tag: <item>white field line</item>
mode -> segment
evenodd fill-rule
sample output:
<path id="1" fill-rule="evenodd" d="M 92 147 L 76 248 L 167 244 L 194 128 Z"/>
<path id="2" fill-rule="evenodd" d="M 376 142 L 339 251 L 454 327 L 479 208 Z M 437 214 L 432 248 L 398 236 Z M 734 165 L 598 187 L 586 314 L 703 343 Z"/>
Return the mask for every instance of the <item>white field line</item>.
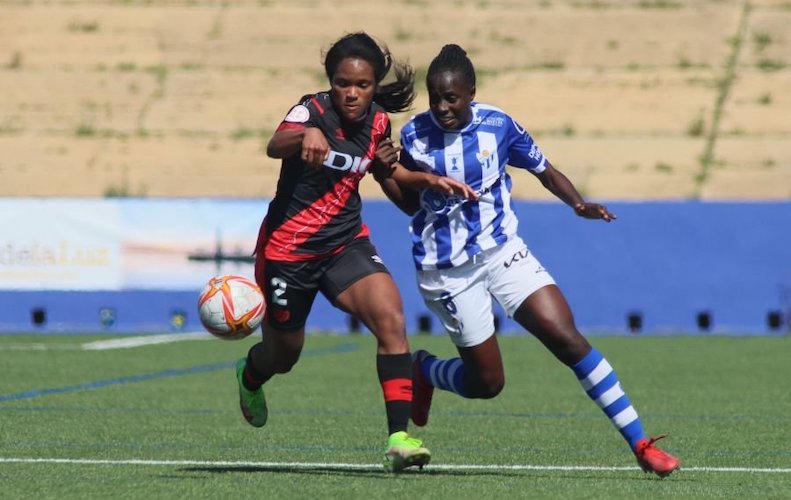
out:
<path id="1" fill-rule="evenodd" d="M 118 338 L 90 342 L 81 344 L 59 343 L 16 343 L 0 345 L 0 351 L 37 351 L 82 350 L 104 350 L 128 348 L 169 343 L 188 340 L 207 340 L 215 338 L 206 332 L 187 332 L 183 333 L 138 336 Z"/>
<path id="2" fill-rule="evenodd" d="M 17 343 L 13 344 L 6 344 L 0 345 L 0 350 L 17 351 L 39 351 L 62 350 L 73 350 L 78 349 L 78 346 L 74 344 L 62 343 Z"/>
<path id="3" fill-rule="evenodd" d="M 188 332 L 186 333 L 181 333 L 139 336 L 97 341 L 82 344 L 80 347 L 83 350 L 103 350 L 129 348 L 152 345 L 169 343 L 187 340 L 206 340 L 214 338 L 206 332 Z"/>
<path id="4" fill-rule="evenodd" d="M 90 465 L 129 465 L 152 466 L 190 466 L 213 467 L 253 467 L 284 470 L 297 469 L 363 470 L 382 471 L 382 464 L 373 464 L 290 462 L 223 461 L 121 459 L 117 460 L 97 459 L 88 459 L 0 457 L 0 463 L 57 464 Z M 463 464 L 451 465 L 432 464 L 425 466 L 431 470 L 448 471 L 466 471 L 489 470 L 518 471 L 525 470 L 548 471 L 620 471 L 641 470 L 636 466 L 611 467 L 572 465 L 483 465 Z M 681 472 L 717 472 L 778 473 L 791 474 L 791 468 L 716 467 L 683 467 Z"/>

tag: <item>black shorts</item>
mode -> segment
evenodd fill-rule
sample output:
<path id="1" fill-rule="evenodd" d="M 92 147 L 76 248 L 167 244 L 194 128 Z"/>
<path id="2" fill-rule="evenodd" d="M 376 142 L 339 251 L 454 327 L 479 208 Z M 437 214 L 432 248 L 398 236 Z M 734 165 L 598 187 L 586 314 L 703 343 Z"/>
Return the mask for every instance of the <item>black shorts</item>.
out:
<path id="1" fill-rule="evenodd" d="M 336 255 L 313 261 L 299 262 L 278 261 L 258 259 L 255 267 L 264 266 L 263 272 L 264 282 L 259 284 L 264 291 L 267 305 L 266 322 L 272 327 L 279 330 L 296 330 L 304 326 L 317 292 L 321 291 L 331 303 L 336 304 L 337 296 L 357 281 L 368 275 L 380 272 L 389 273 L 378 254 L 374 246 L 366 236 L 354 240 Z M 256 269 L 256 276 L 260 276 L 260 269 Z"/>

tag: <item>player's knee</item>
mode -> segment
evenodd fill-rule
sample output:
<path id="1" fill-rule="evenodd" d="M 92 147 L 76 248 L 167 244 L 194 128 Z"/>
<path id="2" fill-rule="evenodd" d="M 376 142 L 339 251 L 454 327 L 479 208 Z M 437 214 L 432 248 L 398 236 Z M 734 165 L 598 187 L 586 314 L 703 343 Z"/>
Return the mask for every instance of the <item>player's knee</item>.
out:
<path id="1" fill-rule="evenodd" d="M 575 329 L 573 333 L 562 337 L 559 337 L 554 347 L 551 349 L 554 355 L 562 362 L 568 366 L 571 366 L 583 358 L 590 350 L 590 345 L 585 338 L 578 332 Z"/>
<path id="2" fill-rule="evenodd" d="M 405 332 L 405 322 L 403 312 L 397 308 L 387 308 L 377 312 L 371 321 L 373 329 L 377 332 L 382 332 L 382 334 L 386 334 L 391 333 L 400 336 Z"/>
<path id="3" fill-rule="evenodd" d="M 301 345 L 280 345 L 279 348 L 273 350 L 267 353 L 269 356 L 269 362 L 273 369 L 273 373 L 280 374 L 288 373 L 296 364 L 300 358 L 301 350 Z"/>
<path id="4" fill-rule="evenodd" d="M 495 397 L 499 395 L 502 391 L 506 382 L 502 379 L 497 380 L 489 381 L 486 386 L 486 391 L 483 397 L 486 399 L 490 399 Z"/>
<path id="5" fill-rule="evenodd" d="M 505 383 L 504 375 L 499 374 L 484 377 L 474 383 L 474 397 L 481 399 L 492 399 L 499 395 L 503 390 Z"/>
<path id="6" fill-rule="evenodd" d="M 298 357 L 292 358 L 279 358 L 275 364 L 275 373 L 280 374 L 284 374 L 290 372 L 291 370 L 296 364 L 298 360 Z"/>

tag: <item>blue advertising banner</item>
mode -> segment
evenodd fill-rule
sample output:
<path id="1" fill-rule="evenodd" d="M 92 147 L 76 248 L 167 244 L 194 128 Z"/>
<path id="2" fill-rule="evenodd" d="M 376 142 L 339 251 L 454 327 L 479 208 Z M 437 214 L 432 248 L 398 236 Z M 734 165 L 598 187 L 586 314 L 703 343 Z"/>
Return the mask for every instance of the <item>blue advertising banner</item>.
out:
<path id="1" fill-rule="evenodd" d="M 561 203 L 515 202 L 520 236 L 557 281 L 572 307 L 578 327 L 586 333 L 697 333 L 714 332 L 744 334 L 789 332 L 791 305 L 791 202 L 681 202 L 607 203 L 619 219 L 611 224 L 580 219 Z M 130 333 L 202 329 L 196 314 L 197 295 L 210 277 L 226 273 L 253 277 L 252 252 L 260 225 L 268 206 L 268 200 L 182 199 L 12 199 L 0 199 L 0 332 L 107 332 Z M 362 213 L 371 230 L 371 237 L 401 290 L 409 332 L 428 326 L 436 334 L 442 333 L 417 292 L 407 217 L 388 202 L 367 200 Z M 350 318 L 319 296 L 308 320 L 307 330 L 347 332 Z M 495 309 L 502 332 L 523 332 L 522 328 Z"/>

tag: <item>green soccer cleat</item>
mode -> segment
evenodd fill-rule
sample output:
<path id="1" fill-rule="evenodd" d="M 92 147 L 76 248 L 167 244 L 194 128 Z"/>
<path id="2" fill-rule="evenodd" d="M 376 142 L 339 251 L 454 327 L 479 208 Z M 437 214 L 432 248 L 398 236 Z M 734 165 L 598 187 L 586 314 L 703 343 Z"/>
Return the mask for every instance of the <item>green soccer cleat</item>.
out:
<path id="1" fill-rule="evenodd" d="M 405 431 L 402 431 L 391 434 L 388 439 L 387 448 L 385 455 L 384 466 L 386 470 L 396 473 L 403 471 L 406 467 L 417 466 L 421 469 L 430 462 L 431 456 L 430 451 L 424 447 L 421 440 L 411 437 Z"/>
<path id="2" fill-rule="evenodd" d="M 236 373 L 239 390 L 239 400 L 240 408 L 244 417 L 249 424 L 255 427 L 262 427 L 266 424 L 268 416 L 268 411 L 264 393 L 262 387 L 255 391 L 251 391 L 246 388 L 243 383 L 243 375 L 246 364 L 246 358 L 240 358 L 236 364 Z"/>

